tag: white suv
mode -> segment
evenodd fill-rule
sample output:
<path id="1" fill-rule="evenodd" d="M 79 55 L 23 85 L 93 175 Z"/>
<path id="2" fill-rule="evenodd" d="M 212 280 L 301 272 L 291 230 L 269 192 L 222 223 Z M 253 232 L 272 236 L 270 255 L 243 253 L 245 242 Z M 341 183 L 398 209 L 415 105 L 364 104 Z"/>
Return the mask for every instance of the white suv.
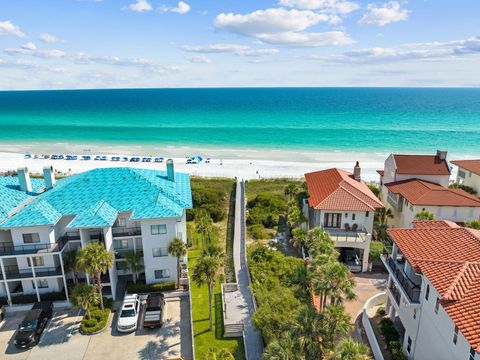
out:
<path id="1" fill-rule="evenodd" d="M 136 330 L 139 316 L 140 306 L 140 300 L 138 294 L 133 294 L 125 296 L 120 313 L 118 318 L 117 327 L 118 332 L 130 332 Z"/>

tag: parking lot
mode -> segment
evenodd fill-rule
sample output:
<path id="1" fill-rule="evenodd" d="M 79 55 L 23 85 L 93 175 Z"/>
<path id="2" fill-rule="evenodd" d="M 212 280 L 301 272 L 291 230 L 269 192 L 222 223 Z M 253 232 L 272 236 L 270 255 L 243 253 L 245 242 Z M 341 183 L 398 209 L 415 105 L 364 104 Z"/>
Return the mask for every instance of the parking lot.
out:
<path id="1" fill-rule="evenodd" d="M 142 329 L 140 319 L 139 328 L 134 332 L 125 334 L 116 332 L 116 314 L 112 314 L 108 327 L 102 333 L 90 336 L 82 335 L 78 332 L 78 328 L 81 316 L 78 310 L 55 309 L 52 320 L 48 323 L 38 345 L 30 349 L 17 349 L 13 343 L 15 331 L 25 315 L 25 312 L 8 315 L 0 325 L 0 358 L 5 359 L 19 359 L 23 360 L 46 359 L 52 360 L 61 359 L 116 359 L 174 359 L 181 356 L 187 360 L 192 359 L 192 347 L 188 297 L 167 298 L 163 327 L 159 329 Z"/>

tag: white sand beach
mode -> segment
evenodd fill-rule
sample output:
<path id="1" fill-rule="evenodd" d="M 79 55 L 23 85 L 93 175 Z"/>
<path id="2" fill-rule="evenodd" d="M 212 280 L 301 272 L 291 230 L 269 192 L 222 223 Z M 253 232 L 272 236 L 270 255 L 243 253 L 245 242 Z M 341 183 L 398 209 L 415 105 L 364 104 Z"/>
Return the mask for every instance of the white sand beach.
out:
<path id="1" fill-rule="evenodd" d="M 80 156 L 78 160 L 25 159 L 25 153 L 38 154 L 67 154 L 65 144 L 59 144 L 46 148 L 37 146 L 33 147 L 29 146 L 27 152 L 19 146 L 8 147 L 4 145 L 0 146 L 0 173 L 26 166 L 32 173 L 40 173 L 45 165 L 51 165 L 58 171 L 64 173 L 77 173 L 99 167 L 135 167 L 165 170 L 165 163 L 120 161 L 116 162 L 110 160 L 110 156 L 137 156 L 141 158 L 145 156 L 173 158 L 176 171 L 188 173 L 195 176 L 240 178 L 247 179 L 284 177 L 293 178 L 302 178 L 304 173 L 334 167 L 352 171 L 355 161 L 359 161 L 362 168 L 362 178 L 367 181 L 378 181 L 377 169 L 383 168 L 383 162 L 388 154 L 372 154 L 336 152 L 320 152 L 271 150 L 205 149 L 179 148 L 169 147 L 162 150 L 140 147 L 130 147 L 127 152 L 124 147 L 115 147 L 103 148 L 95 147 L 68 146 L 68 154 Z M 211 158 L 210 163 L 202 162 L 198 164 L 186 164 L 186 157 L 200 154 L 204 159 Z M 96 155 L 107 155 L 109 160 L 103 161 L 93 160 Z M 92 160 L 79 160 L 82 155 L 90 155 Z"/>

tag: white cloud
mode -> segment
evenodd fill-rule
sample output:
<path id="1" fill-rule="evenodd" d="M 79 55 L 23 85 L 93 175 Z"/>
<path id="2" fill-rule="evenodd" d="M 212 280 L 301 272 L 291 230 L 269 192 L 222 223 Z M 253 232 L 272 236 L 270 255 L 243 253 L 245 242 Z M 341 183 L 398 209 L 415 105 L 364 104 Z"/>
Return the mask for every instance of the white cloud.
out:
<path id="1" fill-rule="evenodd" d="M 211 61 L 212 60 L 208 57 L 203 55 L 201 56 L 197 56 L 189 58 L 188 60 L 193 63 L 210 63 Z"/>
<path id="2" fill-rule="evenodd" d="M 319 10 L 332 12 L 336 13 L 345 14 L 350 13 L 360 8 L 360 6 L 355 2 L 340 0 L 280 0 L 279 4 L 283 6 L 311 10 Z"/>
<path id="3" fill-rule="evenodd" d="M 276 34 L 268 34 L 260 35 L 259 38 L 264 42 L 276 45 L 280 45 L 298 47 L 314 47 L 329 46 L 350 45 L 355 42 L 343 31 L 330 31 L 328 32 L 315 33 L 301 32 L 288 32 Z"/>
<path id="4" fill-rule="evenodd" d="M 10 35 L 15 36 L 20 38 L 25 36 L 25 35 L 20 29 L 18 26 L 7 20 L 7 21 L 0 22 L 0 35 Z"/>
<path id="5" fill-rule="evenodd" d="M 51 34 L 45 33 L 43 33 L 38 36 L 38 39 L 45 43 L 55 43 L 60 41 L 57 37 Z"/>
<path id="6" fill-rule="evenodd" d="M 340 54 L 325 56 L 311 56 L 308 58 L 323 60 L 331 62 L 354 63 L 366 64 L 369 63 L 386 63 L 402 61 L 431 61 L 433 60 L 440 61 L 452 59 L 467 55 L 480 55 L 480 37 L 472 37 L 467 39 L 442 42 L 403 44 L 395 47 L 377 47 L 360 49 L 348 51 Z"/>
<path id="7" fill-rule="evenodd" d="M 299 10 L 293 9 L 289 10 L 282 8 L 272 8 L 264 10 L 258 10 L 247 14 L 221 13 L 215 18 L 214 25 L 219 29 L 226 30 L 232 32 L 249 36 L 256 36 L 260 34 L 280 33 L 293 31 L 294 32 L 302 31 L 313 25 L 323 22 L 327 22 L 334 23 L 338 22 L 338 17 L 314 12 L 309 10 Z"/>
<path id="8" fill-rule="evenodd" d="M 188 52 L 203 53 L 229 53 L 234 54 L 240 56 L 245 56 L 254 57 L 274 55 L 279 53 L 279 49 L 267 48 L 269 49 L 264 48 L 258 49 L 249 47 L 251 46 L 232 44 L 213 44 L 211 45 L 187 45 L 181 46 L 181 49 Z"/>
<path id="9" fill-rule="evenodd" d="M 314 25 L 321 23 L 335 24 L 342 20 L 336 15 L 320 13 L 309 10 L 301 10 L 280 8 L 272 9 L 260 10 L 244 15 L 230 13 L 228 14 L 219 14 L 216 18 L 214 23 L 217 28 L 247 36 L 253 37 L 260 40 L 265 43 L 295 47 L 313 47 L 339 45 L 348 45 L 354 42 L 345 32 L 341 31 L 313 32 L 305 32 L 305 30 Z"/>
<path id="10" fill-rule="evenodd" d="M 152 5 L 146 0 L 136 0 L 136 2 L 131 4 L 128 6 L 130 10 L 136 12 L 140 12 L 151 11 L 152 9 Z"/>
<path id="11" fill-rule="evenodd" d="M 410 11 L 406 9 L 402 9 L 400 3 L 397 1 L 390 1 L 382 6 L 378 6 L 374 4 L 369 4 L 367 14 L 366 12 L 360 20 L 358 24 L 372 24 L 382 26 L 395 22 L 403 21 L 407 20 Z"/>
<path id="12" fill-rule="evenodd" d="M 186 3 L 182 1 L 181 1 L 179 2 L 178 2 L 177 6 L 170 10 L 172 12 L 174 12 L 180 14 L 184 14 L 190 11 L 191 9 L 191 7 Z"/>
<path id="13" fill-rule="evenodd" d="M 23 45 L 22 44 L 22 49 L 30 50 L 33 51 L 37 49 L 36 45 L 34 43 L 30 42 L 27 43 Z"/>

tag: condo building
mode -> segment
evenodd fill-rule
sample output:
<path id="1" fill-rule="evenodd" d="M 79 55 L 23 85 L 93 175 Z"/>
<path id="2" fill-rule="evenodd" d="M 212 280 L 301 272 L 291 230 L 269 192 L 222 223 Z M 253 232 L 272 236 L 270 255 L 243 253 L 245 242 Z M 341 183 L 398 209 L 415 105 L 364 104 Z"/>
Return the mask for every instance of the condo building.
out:
<path id="1" fill-rule="evenodd" d="M 386 311 L 399 333 L 403 351 L 409 359 L 424 360 L 446 360 L 457 359 L 474 360 L 479 358 L 480 348 L 480 254 L 480 231 L 461 227 L 451 221 L 415 221 L 410 229 L 390 229 L 388 233 L 393 242 L 393 250 L 381 258 L 389 274 L 387 290 Z"/>
<path id="2" fill-rule="evenodd" d="M 66 252 L 86 246 L 89 242 L 102 242 L 106 249 L 115 253 L 115 263 L 102 278 L 105 295 L 115 298 L 124 294 L 117 294 L 118 281 L 131 279 L 131 272 L 122 270 L 123 255 L 129 250 L 139 253 L 144 265 L 141 274 L 147 284 L 177 280 L 176 258 L 168 254 L 167 245 L 176 236 L 186 242 L 186 209 L 192 208 L 192 203 L 189 174 L 175 173 L 173 163 L 170 159 L 167 163 L 167 171 L 161 171 L 131 168 L 101 168 L 66 177 L 56 182 L 53 168 L 47 167 L 43 170 L 44 179 L 31 178 L 27 168 L 18 169 L 18 176 L 0 177 L 0 297 L 5 304 L 15 304 L 29 298 L 34 302 L 49 298 L 68 300 L 67 284 L 72 280 L 72 273 L 65 269 L 64 257 Z"/>

